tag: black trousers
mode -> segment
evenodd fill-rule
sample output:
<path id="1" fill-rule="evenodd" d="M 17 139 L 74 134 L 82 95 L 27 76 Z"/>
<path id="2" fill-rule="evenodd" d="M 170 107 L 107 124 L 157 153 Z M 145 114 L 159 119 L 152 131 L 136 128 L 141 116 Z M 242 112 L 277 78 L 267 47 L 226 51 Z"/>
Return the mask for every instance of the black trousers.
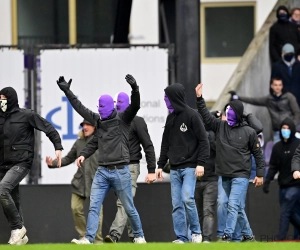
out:
<path id="1" fill-rule="evenodd" d="M 198 213 L 199 220 L 201 227 L 202 231 L 203 241 L 210 241 L 212 240 L 212 236 L 214 223 L 216 212 L 216 208 L 218 192 L 218 182 L 217 180 L 215 181 L 197 181 L 196 184 L 195 191 L 195 195 L 194 195 Z"/>
<path id="2" fill-rule="evenodd" d="M 19 184 L 28 173 L 29 169 L 28 168 L 15 165 L 9 169 L 2 167 L 0 169 L 0 203 L 2 206 L 5 215 L 7 219 L 10 224 L 11 230 L 20 229 L 23 225 L 23 218 L 20 203 L 19 188 Z"/>

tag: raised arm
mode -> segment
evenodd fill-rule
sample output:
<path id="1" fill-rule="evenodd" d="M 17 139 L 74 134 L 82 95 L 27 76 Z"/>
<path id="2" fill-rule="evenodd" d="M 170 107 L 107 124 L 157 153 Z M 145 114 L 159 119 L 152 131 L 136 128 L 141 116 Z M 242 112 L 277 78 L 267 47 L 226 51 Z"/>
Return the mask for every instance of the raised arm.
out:
<path id="1" fill-rule="evenodd" d="M 268 96 L 252 98 L 250 97 L 238 96 L 238 100 L 242 101 L 243 102 L 258 106 L 266 106 L 267 104 Z"/>
<path id="2" fill-rule="evenodd" d="M 253 128 L 256 132 L 258 134 L 262 132 L 263 131 L 263 127 L 262 123 L 252 114 L 250 113 L 245 115 L 246 120 L 249 126 Z"/>
<path id="3" fill-rule="evenodd" d="M 136 115 L 138 111 L 140 108 L 140 97 L 139 88 L 137 84 L 135 79 L 130 75 L 126 75 L 125 79 L 128 82 L 132 89 L 131 94 L 131 103 L 123 113 L 121 113 L 121 117 L 124 122 L 128 124 L 130 124 Z"/>
<path id="4" fill-rule="evenodd" d="M 92 124 L 96 124 L 96 123 L 99 118 L 99 114 L 93 112 L 84 106 L 73 93 L 70 89 L 70 88 L 72 80 L 71 78 L 68 83 L 65 80 L 63 76 L 61 76 L 57 82 L 57 83 L 59 87 L 65 94 L 72 106 L 76 111 L 81 116 Z"/>

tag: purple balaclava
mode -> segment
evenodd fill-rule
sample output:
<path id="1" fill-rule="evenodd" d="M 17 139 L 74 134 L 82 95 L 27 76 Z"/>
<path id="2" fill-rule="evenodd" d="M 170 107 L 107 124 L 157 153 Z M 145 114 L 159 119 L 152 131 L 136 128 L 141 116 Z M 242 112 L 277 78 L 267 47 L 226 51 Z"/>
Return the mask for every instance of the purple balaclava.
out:
<path id="1" fill-rule="evenodd" d="M 124 112 L 127 108 L 129 105 L 129 97 L 126 93 L 122 92 L 120 92 L 117 97 L 116 108 L 118 112 Z"/>
<path id="2" fill-rule="evenodd" d="M 236 114 L 232 108 L 228 105 L 226 108 L 226 119 L 229 126 L 234 126 L 237 122 L 237 118 Z"/>
<path id="3" fill-rule="evenodd" d="M 114 110 L 114 103 L 113 98 L 109 95 L 102 95 L 99 97 L 98 104 L 98 110 L 100 117 L 101 120 L 107 119 L 113 112 Z"/>
<path id="4" fill-rule="evenodd" d="M 168 109 L 170 113 L 173 113 L 174 109 L 167 95 L 165 93 L 164 100 Z"/>

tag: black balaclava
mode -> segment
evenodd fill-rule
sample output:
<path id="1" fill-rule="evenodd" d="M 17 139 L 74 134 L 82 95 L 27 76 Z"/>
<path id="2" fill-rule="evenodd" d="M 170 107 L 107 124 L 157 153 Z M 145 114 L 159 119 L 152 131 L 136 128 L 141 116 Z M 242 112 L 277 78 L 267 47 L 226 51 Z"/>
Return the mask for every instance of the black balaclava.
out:
<path id="1" fill-rule="evenodd" d="M 290 18 L 289 12 L 286 6 L 284 6 L 282 5 L 278 7 L 276 13 L 277 13 L 276 15 L 279 22 L 288 22 L 289 20 L 289 16 Z M 281 10 L 283 10 L 287 13 L 285 14 L 279 14 L 280 9 Z"/>
<path id="2" fill-rule="evenodd" d="M 14 88 L 10 87 L 5 87 L 0 91 L 0 95 L 4 95 L 7 99 L 7 108 L 6 113 L 11 112 L 14 108 L 18 108 L 19 107 L 18 100 L 18 96 Z M 3 112 L 1 109 L 0 112 Z"/>

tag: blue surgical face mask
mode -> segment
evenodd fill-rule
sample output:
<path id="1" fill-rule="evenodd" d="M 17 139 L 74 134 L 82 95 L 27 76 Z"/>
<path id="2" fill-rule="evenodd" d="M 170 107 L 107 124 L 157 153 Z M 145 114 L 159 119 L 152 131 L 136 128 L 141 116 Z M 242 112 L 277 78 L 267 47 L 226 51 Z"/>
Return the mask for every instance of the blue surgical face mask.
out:
<path id="1" fill-rule="evenodd" d="M 291 134 L 291 130 L 289 129 L 281 129 L 281 133 L 284 139 L 289 139 Z"/>

